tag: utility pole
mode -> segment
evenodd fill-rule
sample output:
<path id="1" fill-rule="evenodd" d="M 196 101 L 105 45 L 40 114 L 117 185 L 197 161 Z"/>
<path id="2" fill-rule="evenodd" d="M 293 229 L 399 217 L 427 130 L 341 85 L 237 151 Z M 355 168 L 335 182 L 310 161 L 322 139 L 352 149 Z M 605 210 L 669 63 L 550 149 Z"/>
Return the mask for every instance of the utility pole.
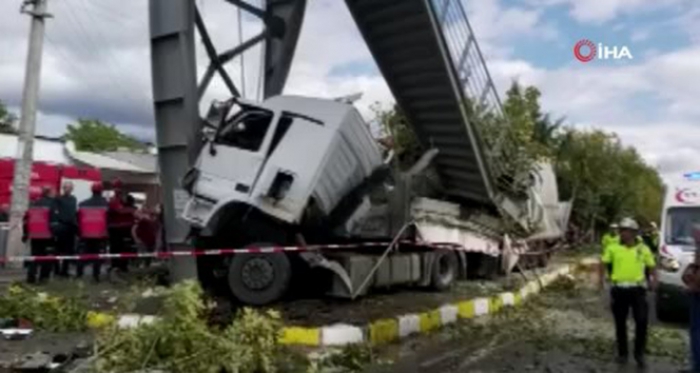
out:
<path id="1" fill-rule="evenodd" d="M 23 254 L 21 239 L 22 232 L 21 225 L 23 215 L 28 206 L 29 189 L 33 156 L 33 148 L 40 81 L 42 58 L 43 42 L 45 30 L 45 19 L 51 16 L 47 12 L 47 0 L 24 0 L 20 12 L 31 16 L 31 26 L 27 59 L 18 138 L 17 158 L 15 161 L 11 208 L 10 229 L 6 245 L 7 256 L 15 256 Z"/>

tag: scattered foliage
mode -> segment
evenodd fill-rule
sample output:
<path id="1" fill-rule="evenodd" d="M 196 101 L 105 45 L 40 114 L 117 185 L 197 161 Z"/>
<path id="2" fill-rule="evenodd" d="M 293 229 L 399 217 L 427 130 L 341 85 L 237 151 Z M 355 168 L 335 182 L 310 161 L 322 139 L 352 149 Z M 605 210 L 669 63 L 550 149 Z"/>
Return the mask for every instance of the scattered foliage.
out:
<path id="1" fill-rule="evenodd" d="M 88 308 L 82 295 L 82 289 L 78 289 L 74 295 L 65 297 L 52 296 L 45 293 L 41 293 L 32 288 L 20 285 L 12 285 L 0 299 L 0 318 L 21 319 L 29 321 L 35 329 L 57 332 L 80 331 L 86 329 L 87 323 Z"/>
<path id="2" fill-rule="evenodd" d="M 340 373 L 355 373 L 362 372 L 371 364 L 386 365 L 388 362 L 378 360 L 372 346 L 368 344 L 356 344 L 349 345 L 341 349 L 328 351 L 312 361 L 308 373 L 315 373 L 335 372 Z"/>
<path id="3" fill-rule="evenodd" d="M 104 330 L 98 339 L 96 366 L 98 372 L 131 372 L 146 369 L 161 369 L 172 373 L 189 372 L 273 373 L 278 370 L 277 360 L 280 349 L 277 341 L 281 326 L 279 314 L 271 311 L 261 313 L 248 309 L 242 310 L 228 327 L 222 329 L 208 325 L 206 315 L 212 306 L 203 300 L 201 287 L 195 282 L 189 281 L 174 285 L 166 296 L 161 317 L 153 323 L 139 326 L 132 329 L 116 329 Z"/>

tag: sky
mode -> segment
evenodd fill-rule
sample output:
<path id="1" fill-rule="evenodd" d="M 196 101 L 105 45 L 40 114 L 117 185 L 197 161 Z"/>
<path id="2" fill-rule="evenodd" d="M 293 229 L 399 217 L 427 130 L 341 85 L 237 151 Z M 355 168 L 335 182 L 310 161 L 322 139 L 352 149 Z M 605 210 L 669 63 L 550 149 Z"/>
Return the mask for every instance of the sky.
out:
<path id="1" fill-rule="evenodd" d="M 598 128 L 617 133 L 625 144 L 636 147 L 645 159 L 666 176 L 700 167 L 700 3 L 696 0 L 462 0 L 498 90 L 503 93 L 514 79 L 542 90 L 543 109 L 556 117 L 565 117 L 567 124 L 581 128 Z M 53 18 L 47 22 L 38 124 L 38 134 L 57 137 L 76 117 L 94 117 L 117 124 L 124 131 L 142 138 L 152 138 L 154 133 L 151 93 L 147 0 L 48 0 Z M 393 99 L 342 0 L 310 0 L 294 62 L 284 93 L 332 98 L 362 92 L 364 97 L 356 104 L 367 120 L 373 118 L 370 106 L 376 102 L 388 108 Z M 23 0 L 2 0 L 0 6 L 0 76 L 0 99 L 18 113 L 21 102 L 30 17 L 18 13 Z M 221 0 L 196 0 L 219 50 L 234 46 L 239 42 L 236 9 Z M 246 54 L 243 75 L 239 59 L 226 67 L 240 86 L 243 81 L 247 98 L 257 97 L 260 53 L 255 49 Z M 583 64 L 574 57 L 574 45 L 583 38 L 610 48 L 627 48 L 633 59 L 597 59 Z M 220 82 L 215 82 L 205 96 L 201 106 L 203 111 L 213 99 L 226 99 L 226 90 Z M 244 14 L 242 38 L 250 37 L 261 29 L 256 20 Z M 198 68 L 201 75 L 207 60 L 198 41 Z"/>

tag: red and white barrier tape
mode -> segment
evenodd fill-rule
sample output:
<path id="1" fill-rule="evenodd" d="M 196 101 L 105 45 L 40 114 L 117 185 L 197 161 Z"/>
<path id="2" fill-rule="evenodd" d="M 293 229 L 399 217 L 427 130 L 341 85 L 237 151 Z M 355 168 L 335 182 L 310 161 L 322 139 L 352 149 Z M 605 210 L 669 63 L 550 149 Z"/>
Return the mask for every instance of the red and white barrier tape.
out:
<path id="1" fill-rule="evenodd" d="M 370 243 L 321 245 L 297 246 L 252 247 L 237 249 L 216 249 L 141 253 L 82 254 L 74 255 L 19 256 L 0 258 L 0 263 L 19 262 L 85 261 L 91 261 L 101 259 L 129 259 L 150 258 L 165 259 L 177 257 L 218 256 L 238 254 L 245 254 L 268 253 L 291 252 L 316 251 L 327 249 L 347 249 L 373 247 L 378 247 L 388 245 L 388 242 L 368 242 Z M 419 243 L 410 241 L 404 241 L 400 243 L 433 249 L 452 250 L 458 250 L 469 251 L 458 245 L 452 244 Z"/>

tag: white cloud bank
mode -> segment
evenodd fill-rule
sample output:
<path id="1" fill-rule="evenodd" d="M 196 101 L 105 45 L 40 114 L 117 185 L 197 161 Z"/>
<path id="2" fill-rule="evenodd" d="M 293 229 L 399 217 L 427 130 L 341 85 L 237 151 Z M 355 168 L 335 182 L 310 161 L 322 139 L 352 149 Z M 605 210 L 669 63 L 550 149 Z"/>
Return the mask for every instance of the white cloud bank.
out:
<path id="1" fill-rule="evenodd" d="M 649 162 L 658 166 L 665 173 L 700 167 L 700 130 L 700 106 L 696 103 L 700 94 L 700 7 L 690 7 L 693 0 L 530 0 L 506 7 L 503 0 L 466 1 L 469 16 L 498 87 L 504 91 L 514 78 L 542 89 L 545 110 L 568 117 L 572 123 L 591 125 L 618 132 L 626 143 L 636 146 Z M 49 4 L 56 18 L 49 21 L 41 97 L 40 131 L 49 134 L 60 134 L 72 117 L 95 116 L 124 125 L 135 134 L 148 135 L 153 132 L 150 85 L 147 0 L 60 0 Z M 548 6 L 565 6 L 573 18 L 582 23 L 611 22 L 619 16 L 682 7 L 686 9 L 677 19 L 668 20 L 668 25 L 684 29 L 696 44 L 671 52 L 639 51 L 633 64 L 585 64 L 574 63 L 555 69 L 546 69 L 513 56 L 513 46 L 525 39 L 574 43 L 558 33 L 554 20 L 543 17 Z M 393 100 L 382 76 L 367 73 L 339 76 L 330 74 L 333 69 L 350 63 L 373 64 L 371 57 L 343 1 L 337 0 L 311 0 L 287 88 L 286 93 L 331 97 L 363 92 L 365 97 L 357 104 L 365 116 L 370 116 L 369 106 L 376 101 L 387 104 Z M 21 0 L 6 0 L 0 6 L 0 49 L 14 53 L 0 53 L 0 98 L 16 108 L 20 102 L 29 18 L 18 13 Z M 198 0 L 214 38 L 221 45 L 234 46 L 238 39 L 234 8 L 219 0 Z M 246 55 L 249 93 L 253 93 L 258 67 L 259 53 L 254 51 Z M 205 103 L 226 93 L 222 84 L 215 84 L 206 96 Z M 259 26 L 247 20 L 245 35 L 251 36 Z M 206 60 L 200 46 L 198 60 L 201 71 Z M 238 81 L 237 64 L 227 68 Z M 636 30 L 637 39 L 649 31 Z M 570 53 L 569 47 L 551 53 Z M 651 96 L 652 100 L 640 100 L 639 96 Z"/>

